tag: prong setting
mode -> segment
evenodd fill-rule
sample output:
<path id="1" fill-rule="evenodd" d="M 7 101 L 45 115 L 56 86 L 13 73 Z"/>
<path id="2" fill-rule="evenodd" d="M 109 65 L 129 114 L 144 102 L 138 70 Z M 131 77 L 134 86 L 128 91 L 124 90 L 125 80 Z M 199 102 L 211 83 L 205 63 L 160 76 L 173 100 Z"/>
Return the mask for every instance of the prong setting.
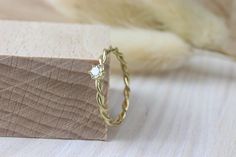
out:
<path id="1" fill-rule="evenodd" d="M 95 86 L 97 91 L 96 95 L 96 99 L 99 109 L 101 116 L 106 124 L 110 126 L 116 126 L 122 123 L 126 116 L 127 111 L 129 106 L 129 97 L 130 93 L 129 80 L 129 75 L 126 62 L 125 61 L 122 53 L 116 48 L 114 48 L 110 47 L 110 48 L 106 50 L 105 49 L 103 53 L 99 58 L 99 64 L 97 65 L 92 66 L 92 68 L 89 72 L 91 76 L 95 81 Z M 103 88 L 104 81 L 103 81 L 105 74 L 105 70 L 104 66 L 106 65 L 106 61 L 108 57 L 109 53 L 110 54 L 114 54 L 120 63 L 123 74 L 123 78 L 125 86 L 124 91 L 124 100 L 122 104 L 122 109 L 118 116 L 113 118 L 109 113 L 108 111 L 109 109 L 106 103 L 104 94 L 106 93 Z"/>
<path id="2" fill-rule="evenodd" d="M 104 70 L 103 66 L 99 65 L 93 65 L 90 71 L 89 70 L 89 74 L 90 74 L 92 79 L 101 79 L 104 75 Z"/>

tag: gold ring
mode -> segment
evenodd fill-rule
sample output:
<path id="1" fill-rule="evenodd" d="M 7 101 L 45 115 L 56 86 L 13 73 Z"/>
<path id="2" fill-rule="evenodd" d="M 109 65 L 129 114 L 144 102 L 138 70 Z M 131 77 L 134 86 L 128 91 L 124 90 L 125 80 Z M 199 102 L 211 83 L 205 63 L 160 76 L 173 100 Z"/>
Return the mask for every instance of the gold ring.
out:
<path id="1" fill-rule="evenodd" d="M 127 64 L 122 53 L 120 52 L 119 52 L 118 48 L 114 48 L 110 47 L 109 49 L 105 49 L 102 54 L 99 58 L 99 64 L 97 65 L 93 65 L 91 71 L 90 69 L 89 73 L 91 76 L 91 78 L 95 80 L 95 86 L 97 90 L 96 99 L 99 109 L 100 114 L 103 119 L 107 125 L 112 126 L 116 126 L 122 123 L 126 116 L 128 108 L 129 108 L 129 97 L 130 93 L 129 80 L 129 75 L 127 67 Z M 120 63 L 123 74 L 123 80 L 125 85 L 123 95 L 124 93 L 124 100 L 122 104 L 122 109 L 118 116 L 114 118 L 109 114 L 108 106 L 105 102 L 104 92 L 103 87 L 104 81 L 103 81 L 105 74 L 105 69 L 104 67 L 106 63 L 108 57 L 111 53 L 114 54 Z"/>

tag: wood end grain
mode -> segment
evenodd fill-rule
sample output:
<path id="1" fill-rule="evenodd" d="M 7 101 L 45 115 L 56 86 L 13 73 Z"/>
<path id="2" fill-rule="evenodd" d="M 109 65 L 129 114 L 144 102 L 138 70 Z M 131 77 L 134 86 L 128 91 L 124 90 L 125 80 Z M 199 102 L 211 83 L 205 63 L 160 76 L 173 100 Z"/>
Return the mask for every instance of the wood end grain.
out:
<path id="1" fill-rule="evenodd" d="M 96 90 L 94 84 L 94 80 L 91 79 L 88 72 L 92 65 L 98 63 L 97 59 L 103 49 L 109 46 L 109 39 L 105 28 L 100 26 L 83 26 L 71 24 L 40 23 L 34 22 L 0 21 L 0 95 L 0 136 L 15 137 L 59 138 L 66 139 L 90 139 L 105 140 L 107 136 L 107 127 L 100 117 L 96 101 Z M 107 94 L 109 75 L 105 80 L 105 89 Z M 109 70 L 108 64 L 106 69 Z"/>

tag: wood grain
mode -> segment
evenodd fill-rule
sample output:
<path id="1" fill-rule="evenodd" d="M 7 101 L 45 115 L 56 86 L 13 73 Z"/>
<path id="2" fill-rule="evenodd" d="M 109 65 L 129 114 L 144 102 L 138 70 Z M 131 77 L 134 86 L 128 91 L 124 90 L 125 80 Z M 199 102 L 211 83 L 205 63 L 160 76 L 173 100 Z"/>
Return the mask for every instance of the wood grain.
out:
<path id="1" fill-rule="evenodd" d="M 131 84 L 132 93 L 130 109 L 125 123 L 120 128 L 114 128 L 109 131 L 109 142 L 102 142 L 74 140 L 55 140 L 12 138 L 0 138 L 0 156 L 9 157 L 72 157 L 84 156 L 89 157 L 108 157 L 112 156 L 119 157 L 131 157 L 135 156 L 158 157 L 234 157 L 236 153 L 236 138 L 235 134 L 236 130 L 236 95 L 236 68 L 235 63 L 224 58 L 213 57 L 208 55 L 202 56 L 202 50 L 198 50 L 199 54 L 191 60 L 180 70 L 166 74 L 162 74 L 158 76 L 133 76 Z M 115 107 L 114 112 L 119 110 L 119 104 L 123 98 L 119 92 L 123 87 L 119 77 L 113 76 L 111 82 L 110 102 Z M 9 2 L 5 0 L 0 0 L 1 4 Z M 6 9 L 18 10 L 10 7 Z M 18 12 L 15 14 L 24 15 Z M 18 2 L 23 0 L 14 0 Z M 17 17 L 22 19 L 24 17 Z"/>
<path id="2" fill-rule="evenodd" d="M 141 156 L 150 157 L 234 157 L 236 153 L 236 114 L 236 67 L 235 63 L 224 58 L 214 57 L 207 55 L 202 55 L 202 50 L 199 50 L 197 55 L 193 58 L 180 70 L 156 76 L 133 76 L 131 84 L 132 93 L 131 98 L 131 105 L 128 113 L 127 118 L 121 127 L 109 129 L 109 141 L 107 142 L 72 140 L 52 140 L 30 139 L 4 138 L 0 138 L 0 154 L 5 157 L 68 157 L 95 157 L 109 157 L 113 156 L 118 157 L 137 157 Z M 120 77 L 112 76 L 111 81 L 110 104 L 114 105 L 113 111 L 119 111 L 120 107 L 119 104 L 123 99 L 121 92 L 123 85 Z"/>
<path id="3" fill-rule="evenodd" d="M 0 136 L 32 137 L 49 138 L 82 139 L 96 139 L 105 140 L 107 135 L 107 128 L 100 116 L 96 101 L 96 90 L 93 81 L 88 73 L 93 64 L 97 64 L 99 56 L 104 48 L 109 46 L 109 42 L 108 35 L 105 27 L 95 26 L 85 26 L 47 23 L 29 22 L 0 21 L 0 112 Z M 104 88 L 107 91 L 108 86 L 108 77 L 107 75 Z M 109 70 L 109 66 L 106 66 L 107 70 Z"/>

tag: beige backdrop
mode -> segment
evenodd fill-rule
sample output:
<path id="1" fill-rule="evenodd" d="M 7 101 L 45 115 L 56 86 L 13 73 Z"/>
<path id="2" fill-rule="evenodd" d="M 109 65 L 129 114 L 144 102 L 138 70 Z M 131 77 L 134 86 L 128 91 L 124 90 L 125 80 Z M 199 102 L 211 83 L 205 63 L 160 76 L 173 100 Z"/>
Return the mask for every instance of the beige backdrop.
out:
<path id="1" fill-rule="evenodd" d="M 48 21 L 64 21 L 62 22 L 69 21 L 53 9 L 47 2 L 47 0 L 0 0 L 0 18 L 3 19 L 12 19 L 27 20 Z M 234 0 L 197 0 L 195 1 L 200 1 L 204 5 L 218 15 L 221 16 L 226 19 L 228 23 L 232 30 L 232 34 L 236 37 L 236 29 L 233 29 L 236 24 L 236 1 Z"/>

